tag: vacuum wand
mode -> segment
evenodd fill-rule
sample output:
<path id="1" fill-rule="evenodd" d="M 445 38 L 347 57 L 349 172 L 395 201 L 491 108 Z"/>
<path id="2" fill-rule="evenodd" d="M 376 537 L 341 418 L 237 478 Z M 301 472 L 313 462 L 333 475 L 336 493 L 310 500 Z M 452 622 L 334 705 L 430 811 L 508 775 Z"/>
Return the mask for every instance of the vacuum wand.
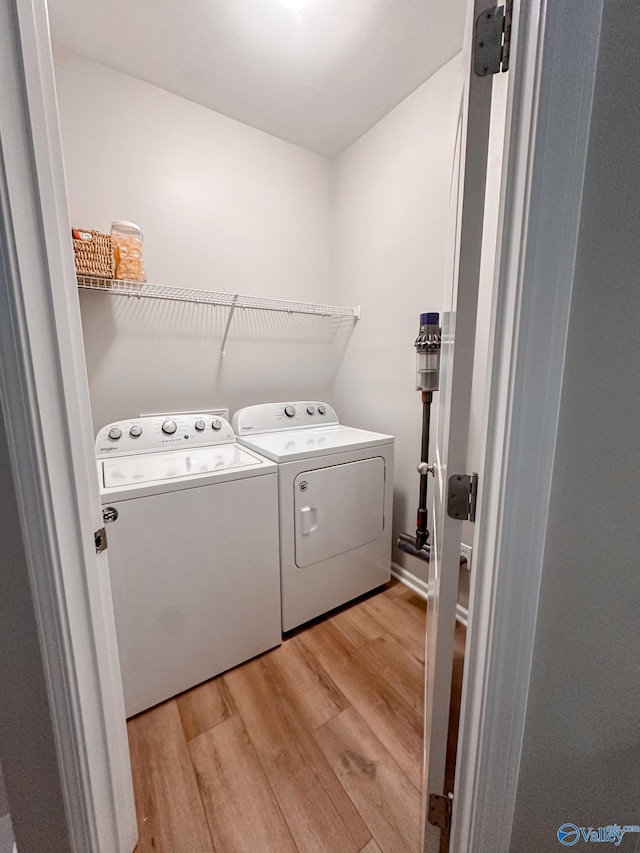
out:
<path id="1" fill-rule="evenodd" d="M 426 545 L 428 538 L 427 515 L 427 500 L 429 465 L 428 459 L 429 451 L 430 425 L 431 406 L 433 395 L 431 391 L 423 391 L 421 396 L 423 409 L 422 422 L 421 463 L 418 467 L 420 474 L 419 506 L 417 512 L 416 547 L 419 551 Z"/>
<path id="2" fill-rule="evenodd" d="M 415 342 L 417 358 L 417 390 L 421 391 L 423 412 L 422 419 L 421 459 L 418 469 L 420 476 L 419 506 L 417 512 L 417 522 L 415 542 L 416 549 L 421 550 L 426 546 L 428 540 L 427 511 L 428 475 L 434 471 L 429 463 L 429 450 L 431 407 L 434 392 L 439 388 L 439 368 L 441 345 L 441 333 L 438 313 L 429 312 L 420 315 L 420 332 Z"/>

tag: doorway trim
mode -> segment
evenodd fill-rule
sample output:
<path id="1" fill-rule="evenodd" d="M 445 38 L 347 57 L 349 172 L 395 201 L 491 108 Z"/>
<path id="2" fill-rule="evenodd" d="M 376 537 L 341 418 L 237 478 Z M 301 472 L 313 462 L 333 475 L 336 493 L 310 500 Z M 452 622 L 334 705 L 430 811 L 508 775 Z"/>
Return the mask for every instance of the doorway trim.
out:
<path id="1" fill-rule="evenodd" d="M 13 474 L 0 485 L 3 502 L 16 507 L 20 525 L 11 533 L 25 557 L 7 572 L 11 598 L 0 602 L 0 632 L 7 630 L 12 649 L 31 648 L 30 672 L 19 673 L 6 661 L 8 681 L 14 685 L 11 695 L 3 694 L 0 708 L 9 708 L 0 737 L 13 828 L 18 849 L 68 849 L 84 853 L 132 850 L 135 844 L 135 816 L 122 693 L 105 554 L 97 556 L 93 533 L 102 526 L 79 307 L 76 293 L 47 11 L 44 0 L 11 0 L 0 7 L 0 65 L 4 82 L 0 130 L 0 393 L 7 444 L 0 447 Z M 38 678 L 43 686 L 37 703 L 28 704 L 32 693 L 19 679 Z M 39 744 L 47 744 L 49 764 L 38 773 Z"/>
<path id="2" fill-rule="evenodd" d="M 453 816 L 451 850 L 459 853 L 484 850 L 509 853 L 513 825 L 538 605 L 575 264 L 603 2 L 575 0 L 549 5 L 543 1 L 521 4 L 514 38 L 517 52 L 507 126 L 496 274 L 492 311 L 492 351 L 484 429 L 484 455 L 474 547 L 475 564 L 472 579 Z"/>

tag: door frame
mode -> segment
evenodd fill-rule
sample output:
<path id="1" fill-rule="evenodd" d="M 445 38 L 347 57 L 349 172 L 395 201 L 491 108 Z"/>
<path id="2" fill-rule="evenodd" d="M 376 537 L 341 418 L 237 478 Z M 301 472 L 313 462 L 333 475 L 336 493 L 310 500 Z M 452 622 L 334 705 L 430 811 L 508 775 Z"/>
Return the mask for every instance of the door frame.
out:
<path id="1" fill-rule="evenodd" d="M 603 0 L 569 0 L 560 4 L 516 1 L 519 10 L 513 34 L 516 57 L 510 89 L 493 302 L 487 400 L 483 424 L 483 458 L 476 526 L 452 824 L 451 850 L 460 853 L 484 850 L 508 853 L 514 815 L 541 578 L 566 345 L 601 22 Z"/>
<path id="2" fill-rule="evenodd" d="M 519 71 L 510 96 L 510 128 L 495 297 L 489 398 L 485 418 L 485 452 L 475 537 L 467 652 L 452 832 L 452 850 L 508 852 L 514 808 L 536 617 L 584 171 L 603 0 L 569 0 L 561 4 L 515 2 L 522 8 L 514 39 Z M 0 484 L 19 503 L 29 583 L 22 586 L 24 603 L 36 617 L 17 624 L 14 640 L 39 649 L 48 703 L 30 709 L 29 716 L 54 745 L 58 772 L 39 782 L 66 805 L 55 817 L 77 853 L 118 849 L 99 840 L 117 835 L 114 803 L 111 827 L 100 826 L 97 816 L 98 776 L 106 766 L 106 730 L 98 724 L 103 698 L 92 593 L 86 570 L 93 546 L 82 484 L 94 475 L 93 461 L 77 449 L 72 438 L 89 429 L 86 379 L 74 373 L 82 346 L 79 312 L 68 286 L 73 272 L 66 243 L 60 141 L 58 137 L 46 9 L 43 0 L 9 0 L 3 10 L 12 26 L 1 28 L 2 61 L 7 73 L 0 129 L 4 162 L 0 171 L 0 201 L 2 209 L 0 291 L 0 393 L 7 418 L 9 452 L 15 483 Z M 22 770 L 28 756 L 7 748 L 5 768 L 17 840 L 33 838 L 51 826 L 33 805 L 33 780 Z M 4 723 L 1 745 L 24 742 L 30 731 L 15 713 Z M 25 697 L 13 696 L 14 708 Z"/>
<path id="3" fill-rule="evenodd" d="M 0 483 L 2 504 L 13 508 L 19 523 L 11 533 L 21 559 L 5 570 L 9 595 L 0 599 L 0 641 L 17 651 L 13 667 L 10 652 L 3 659 L 2 682 L 13 689 L 0 691 L 0 747 L 14 833 L 19 850 L 55 849 L 92 853 L 109 850 L 126 853 L 135 847 L 136 827 L 122 693 L 105 554 L 97 555 L 93 532 L 102 527 L 79 304 L 76 293 L 47 11 L 44 0 L 6 0 L 0 7 L 0 70 L 3 80 L 0 125 L 0 394 L 6 437 L 0 444 L 3 466 L 12 473 Z M 30 649 L 29 672 L 19 672 L 23 649 Z M 42 684 L 35 702 L 32 686 L 20 680 Z"/>

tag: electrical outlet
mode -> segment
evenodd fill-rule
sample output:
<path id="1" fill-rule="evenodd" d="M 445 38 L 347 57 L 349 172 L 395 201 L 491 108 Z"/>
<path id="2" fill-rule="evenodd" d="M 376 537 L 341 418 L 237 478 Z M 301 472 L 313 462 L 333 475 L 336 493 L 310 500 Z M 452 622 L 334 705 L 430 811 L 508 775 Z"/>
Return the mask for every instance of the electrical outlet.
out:
<path id="1" fill-rule="evenodd" d="M 460 552 L 462 557 L 466 559 L 466 567 L 469 571 L 471 569 L 472 559 L 472 547 L 461 542 L 461 548 Z"/>

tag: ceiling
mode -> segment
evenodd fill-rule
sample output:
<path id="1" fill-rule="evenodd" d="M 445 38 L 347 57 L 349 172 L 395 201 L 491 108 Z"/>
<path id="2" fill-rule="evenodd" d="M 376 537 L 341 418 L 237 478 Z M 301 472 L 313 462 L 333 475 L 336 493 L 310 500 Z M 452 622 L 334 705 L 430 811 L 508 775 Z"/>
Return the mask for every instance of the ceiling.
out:
<path id="1" fill-rule="evenodd" d="M 286 7 L 283 0 L 76 0 L 48 0 L 53 43 L 313 151 L 333 157 L 350 145 L 461 49 L 467 0 L 450 0 L 445 4 L 431 0 L 310 0 L 299 12 Z"/>

